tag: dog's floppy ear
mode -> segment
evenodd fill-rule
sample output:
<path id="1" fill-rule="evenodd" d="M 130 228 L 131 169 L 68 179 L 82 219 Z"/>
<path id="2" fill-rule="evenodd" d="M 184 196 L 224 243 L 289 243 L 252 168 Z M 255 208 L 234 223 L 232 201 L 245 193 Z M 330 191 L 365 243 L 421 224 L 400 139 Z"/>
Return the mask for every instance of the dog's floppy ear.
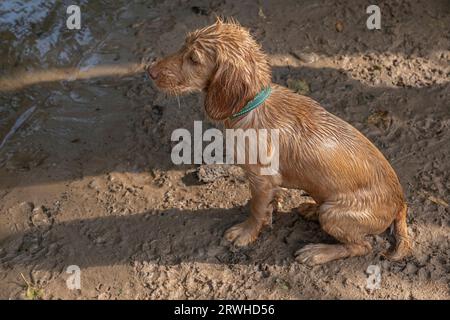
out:
<path id="1" fill-rule="evenodd" d="M 248 93 L 250 85 L 244 74 L 242 74 L 233 61 L 223 61 L 218 64 L 216 71 L 213 76 L 207 89 L 205 104 L 205 109 L 208 116 L 214 120 L 224 120 L 244 107 Z"/>

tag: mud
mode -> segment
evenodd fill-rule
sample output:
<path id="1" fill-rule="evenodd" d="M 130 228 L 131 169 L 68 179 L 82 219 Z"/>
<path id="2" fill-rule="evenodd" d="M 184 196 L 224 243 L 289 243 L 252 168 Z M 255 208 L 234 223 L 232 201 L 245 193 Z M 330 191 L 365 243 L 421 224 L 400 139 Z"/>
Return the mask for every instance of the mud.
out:
<path id="1" fill-rule="evenodd" d="M 0 298 L 27 298 L 27 285 L 39 288 L 36 299 L 197 299 L 201 298 L 264 299 L 449 299 L 450 268 L 449 165 L 450 135 L 450 36 L 450 4 L 446 1 L 380 1 L 383 29 L 371 32 L 365 27 L 367 2 L 363 1 L 114 1 L 81 1 L 82 29 L 77 31 L 65 29 L 67 1 L 18 1 L 2 1 L 0 8 Z M 248 211 L 249 187 L 238 167 L 174 166 L 170 159 L 172 131 L 178 127 L 192 130 L 194 120 L 204 120 L 203 128 L 214 127 L 203 115 L 201 95 L 194 94 L 176 99 L 157 92 L 140 67 L 142 63 L 174 51 L 182 44 L 186 32 L 213 22 L 215 14 L 235 18 L 248 27 L 270 57 L 274 82 L 284 85 L 301 83 L 301 90 L 321 103 L 327 109 L 355 126 L 380 148 L 398 173 L 409 204 L 408 229 L 414 241 L 413 256 L 397 264 L 379 256 L 392 240 L 389 232 L 370 239 L 375 251 L 367 256 L 333 262 L 323 266 L 309 267 L 297 263 L 292 257 L 295 251 L 309 242 L 334 242 L 315 222 L 305 221 L 295 211 L 295 207 L 310 199 L 300 191 L 288 190 L 270 228 L 264 231 L 258 240 L 248 248 L 236 249 L 221 238 L 228 226 L 245 219 Z M 78 265 L 81 270 L 81 290 L 69 290 L 66 285 L 68 265 Z M 379 289 L 371 290 L 366 287 L 369 265 L 380 266 L 382 283 Z"/>

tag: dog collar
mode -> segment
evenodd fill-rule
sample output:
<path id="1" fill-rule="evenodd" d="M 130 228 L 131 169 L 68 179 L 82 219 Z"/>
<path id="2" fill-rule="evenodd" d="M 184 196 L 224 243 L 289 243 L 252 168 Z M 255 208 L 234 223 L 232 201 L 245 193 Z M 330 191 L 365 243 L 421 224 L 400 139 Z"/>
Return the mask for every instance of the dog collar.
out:
<path id="1" fill-rule="evenodd" d="M 245 105 L 245 107 L 238 112 L 230 116 L 230 119 L 234 119 L 247 113 L 253 110 L 262 104 L 270 95 L 272 90 L 270 86 L 262 90 L 256 95 L 254 99 L 253 99 Z"/>

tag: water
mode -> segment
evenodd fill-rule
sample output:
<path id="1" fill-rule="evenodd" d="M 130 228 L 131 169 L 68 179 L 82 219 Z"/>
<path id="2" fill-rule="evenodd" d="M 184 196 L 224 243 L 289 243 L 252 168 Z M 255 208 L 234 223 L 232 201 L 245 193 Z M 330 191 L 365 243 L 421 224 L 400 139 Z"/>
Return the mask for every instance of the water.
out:
<path id="1" fill-rule="evenodd" d="M 18 117 L 10 131 L 7 133 L 0 145 L 0 149 L 5 145 L 8 140 L 22 125 L 32 114 L 35 110 L 36 108 L 37 107 L 33 106 Z"/>
<path id="2" fill-rule="evenodd" d="M 0 139 L 2 148 L 26 122 L 45 127 L 46 110 L 50 108 L 70 108 L 79 102 L 73 99 L 75 93 L 66 85 L 67 81 L 82 80 L 95 86 L 98 80 L 104 85 L 108 83 L 108 78 L 113 79 L 142 72 L 140 63 L 143 57 L 142 50 L 138 52 L 130 34 L 136 31 L 130 26 L 137 21 L 155 18 L 156 14 L 151 1 L 126 1 L 86 0 L 77 2 L 81 9 L 82 30 L 69 30 L 66 26 L 67 8 L 74 1 L 48 0 L 2 0 L 0 4 Z M 91 92 L 84 90 L 83 100 L 93 101 L 100 94 L 103 86 L 99 86 Z M 60 104 L 55 106 L 55 99 L 59 99 Z"/>

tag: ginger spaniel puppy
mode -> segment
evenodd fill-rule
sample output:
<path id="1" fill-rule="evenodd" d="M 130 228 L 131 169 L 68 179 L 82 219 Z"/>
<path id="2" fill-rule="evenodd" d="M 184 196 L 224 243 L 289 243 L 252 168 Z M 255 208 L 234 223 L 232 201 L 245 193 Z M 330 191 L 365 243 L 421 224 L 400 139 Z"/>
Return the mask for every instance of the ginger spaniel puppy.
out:
<path id="1" fill-rule="evenodd" d="M 403 191 L 395 172 L 380 151 L 354 127 L 327 111 L 315 101 L 271 82 L 271 69 L 265 55 L 246 29 L 234 22 L 225 22 L 218 20 L 215 24 L 193 32 L 187 36 L 184 46 L 176 53 L 153 64 L 147 71 L 160 90 L 173 94 L 200 91 L 205 93 L 205 112 L 211 119 L 222 122 L 226 128 L 241 129 L 279 129 L 278 153 L 279 161 L 278 171 L 271 175 L 261 174 L 262 163 L 245 163 L 241 165 L 247 173 L 251 189 L 250 214 L 247 220 L 230 228 L 225 233 L 225 238 L 239 246 L 244 246 L 254 241 L 264 226 L 271 223 L 274 201 L 281 187 L 305 190 L 315 201 L 315 205 L 303 205 L 299 212 L 306 217 L 318 219 L 323 230 L 338 240 L 339 244 L 309 244 L 296 251 L 296 261 L 313 265 L 347 257 L 367 255 L 372 249 L 365 236 L 380 234 L 393 224 L 396 238 L 396 246 L 386 255 L 393 260 L 399 260 L 409 254 L 411 245 L 408 235 L 406 222 L 407 208 Z M 255 108 L 253 101 L 261 96 L 261 91 L 266 93 Z"/>

